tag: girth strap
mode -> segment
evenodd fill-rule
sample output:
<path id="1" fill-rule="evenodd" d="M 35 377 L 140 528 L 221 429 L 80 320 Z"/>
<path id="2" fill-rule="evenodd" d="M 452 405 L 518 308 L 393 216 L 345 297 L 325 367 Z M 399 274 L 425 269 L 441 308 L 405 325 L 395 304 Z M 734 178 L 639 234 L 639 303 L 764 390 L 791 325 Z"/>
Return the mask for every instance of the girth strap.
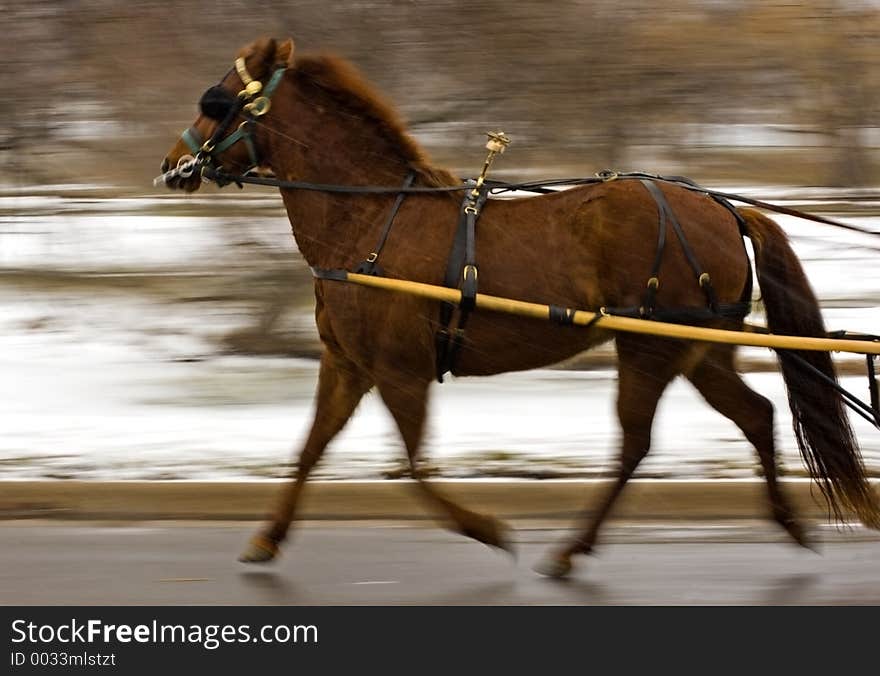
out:
<path id="1" fill-rule="evenodd" d="M 442 383 L 444 374 L 453 369 L 463 342 L 465 328 L 470 315 L 475 306 L 478 284 L 478 269 L 476 264 L 475 241 L 475 230 L 476 222 L 488 196 L 488 189 L 484 186 L 468 192 L 463 201 L 458 224 L 448 260 L 443 285 L 450 288 L 460 288 L 462 293 L 457 324 L 454 329 L 449 328 L 456 305 L 446 302 L 441 304 L 438 329 L 435 335 L 437 381 Z"/>

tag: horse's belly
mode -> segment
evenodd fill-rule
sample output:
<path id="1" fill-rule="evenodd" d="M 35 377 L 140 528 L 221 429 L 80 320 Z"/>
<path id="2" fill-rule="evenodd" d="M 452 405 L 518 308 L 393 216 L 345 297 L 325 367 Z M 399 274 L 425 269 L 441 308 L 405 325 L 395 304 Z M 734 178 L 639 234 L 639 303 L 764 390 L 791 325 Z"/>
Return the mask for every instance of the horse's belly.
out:
<path id="1" fill-rule="evenodd" d="M 527 370 L 551 365 L 566 360 L 588 349 L 611 339 L 614 334 L 610 331 L 573 326 L 557 326 L 544 321 L 515 317 L 510 317 L 493 313 L 480 313 L 472 316 L 467 329 L 464 343 L 452 372 L 457 376 L 489 375 L 511 371 Z"/>

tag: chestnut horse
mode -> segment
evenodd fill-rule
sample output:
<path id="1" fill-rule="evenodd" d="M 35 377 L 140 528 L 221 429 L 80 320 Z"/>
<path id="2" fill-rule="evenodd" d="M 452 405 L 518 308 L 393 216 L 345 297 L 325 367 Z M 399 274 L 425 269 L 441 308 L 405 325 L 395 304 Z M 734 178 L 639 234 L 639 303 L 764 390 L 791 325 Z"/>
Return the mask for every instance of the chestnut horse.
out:
<path id="1" fill-rule="evenodd" d="M 279 179 L 351 186 L 399 186 L 411 172 L 414 187 L 461 186 L 460 179 L 432 165 L 391 108 L 348 62 L 328 55 L 294 57 L 293 42 L 264 38 L 241 49 L 236 67 L 202 97 L 200 117 L 164 159 L 163 171 L 187 161 L 190 149 L 228 171 L 269 170 Z M 748 387 L 734 369 L 734 347 L 606 331 L 599 325 L 584 329 L 476 310 L 473 314 L 453 372 L 457 376 L 488 375 L 551 365 L 606 341 L 615 340 L 619 366 L 617 410 L 622 433 L 618 476 L 575 537 L 555 548 L 536 568 L 547 575 L 566 575 L 574 555 L 591 552 L 603 520 L 650 447 L 652 423 L 660 396 L 673 379 L 683 374 L 715 409 L 735 423 L 758 451 L 773 517 L 799 545 L 808 543 L 776 475 L 772 402 Z M 368 390 L 376 388 L 400 430 L 417 486 L 453 529 L 488 545 L 510 549 L 506 527 L 499 520 L 461 507 L 422 478 L 418 464 L 435 364 L 439 302 L 335 281 L 315 279 L 316 323 L 323 345 L 314 419 L 291 482 L 284 490 L 270 523 L 250 541 L 240 560 L 259 563 L 274 558 L 287 534 L 308 475 Z M 659 207 L 639 180 L 615 180 L 528 198 L 487 200 L 476 229 L 480 292 L 534 302 L 586 308 L 639 306 L 657 248 Z M 779 355 L 804 461 L 838 519 L 852 512 L 866 525 L 878 527 L 880 513 L 838 392 Z M 353 270 L 372 249 L 397 197 L 392 193 L 346 193 L 281 189 L 298 249 L 312 268 Z M 386 276 L 441 285 L 461 207 L 462 192 L 428 191 L 407 196 L 398 210 L 380 262 Z M 820 337 L 826 333 L 816 298 L 780 227 L 757 211 L 742 208 L 743 229 L 751 241 L 771 332 Z M 740 300 L 751 274 L 736 215 L 705 194 L 658 182 L 689 243 L 711 278 L 719 303 Z M 665 251 L 656 306 L 705 308 L 706 299 L 689 266 L 683 244 L 670 235 Z M 202 179 L 197 170 L 169 179 L 170 188 L 198 190 Z M 835 373 L 828 353 L 797 353 L 832 379 Z M 741 330 L 742 319 L 714 318 L 704 325 Z M 242 121 L 250 136 L 239 143 Z"/>

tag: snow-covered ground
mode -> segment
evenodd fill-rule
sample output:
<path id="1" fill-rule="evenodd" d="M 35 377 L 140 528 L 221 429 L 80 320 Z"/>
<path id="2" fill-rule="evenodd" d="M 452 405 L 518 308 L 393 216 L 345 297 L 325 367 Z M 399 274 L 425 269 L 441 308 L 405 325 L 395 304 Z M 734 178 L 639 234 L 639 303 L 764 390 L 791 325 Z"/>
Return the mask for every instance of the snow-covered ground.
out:
<path id="1" fill-rule="evenodd" d="M 309 426 L 317 366 L 312 360 L 218 356 L 214 336 L 240 325 L 243 317 L 219 311 L 209 303 L 169 304 L 123 289 L 98 295 L 75 286 L 29 291 L 0 280 L 0 479 L 59 477 L 91 479 L 245 479 L 281 476 Z M 426 457 L 445 476 L 599 476 L 611 470 L 619 434 L 614 412 L 616 372 L 544 370 L 479 379 L 455 379 L 434 388 Z M 250 198 L 237 216 L 223 217 L 193 213 L 194 199 L 91 200 L 9 194 L 0 197 L 0 269 L 111 272 L 136 270 L 152 274 L 195 268 L 219 271 L 236 257 L 236 242 L 255 241 L 269 247 L 292 247 L 288 225 L 276 197 Z M 688 383 L 675 382 L 660 403 L 653 451 L 641 467 L 640 476 L 689 477 L 754 477 L 757 465 L 753 452 L 733 425 L 706 406 Z M 780 216 L 821 298 L 829 327 L 880 333 L 880 268 L 873 238 Z M 400 467 L 405 453 L 377 396 L 367 396 L 350 425 L 333 444 L 316 475 L 327 478 L 377 478 Z M 777 403 L 777 433 L 783 465 L 792 472 L 801 470 L 781 379 L 777 373 L 750 373 L 746 380 Z M 868 467 L 880 474 L 880 432 L 854 417 Z M 841 218 L 880 231 L 880 219 L 849 215 Z M 847 376 L 843 381 L 861 396 L 867 395 L 865 379 Z M 749 350 L 745 354 L 767 358 L 767 350 Z"/>

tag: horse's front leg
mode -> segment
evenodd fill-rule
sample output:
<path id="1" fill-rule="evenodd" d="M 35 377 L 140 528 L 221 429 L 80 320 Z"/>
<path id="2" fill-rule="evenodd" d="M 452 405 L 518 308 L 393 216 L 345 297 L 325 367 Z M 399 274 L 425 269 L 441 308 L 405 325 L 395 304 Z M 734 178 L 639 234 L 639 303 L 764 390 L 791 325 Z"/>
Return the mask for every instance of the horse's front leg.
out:
<path id="1" fill-rule="evenodd" d="M 385 404 L 395 421 L 405 444 L 412 474 L 424 497 L 444 514 L 453 530 L 483 543 L 513 553 L 513 548 L 508 536 L 508 527 L 496 518 L 466 509 L 440 493 L 428 482 L 424 480 L 418 464 L 427 410 L 427 400 L 431 379 L 420 378 L 411 371 L 405 374 L 386 371 L 382 378 L 377 380 L 377 387 Z"/>
<path id="2" fill-rule="evenodd" d="M 329 348 L 325 348 L 321 361 L 314 419 L 306 442 L 299 456 L 294 479 L 285 487 L 270 523 L 252 538 L 239 560 L 251 563 L 271 561 L 278 553 L 280 544 L 286 537 L 304 486 L 310 472 L 321 457 L 327 445 L 347 422 L 365 393 L 373 386 L 368 376 L 352 362 Z"/>

